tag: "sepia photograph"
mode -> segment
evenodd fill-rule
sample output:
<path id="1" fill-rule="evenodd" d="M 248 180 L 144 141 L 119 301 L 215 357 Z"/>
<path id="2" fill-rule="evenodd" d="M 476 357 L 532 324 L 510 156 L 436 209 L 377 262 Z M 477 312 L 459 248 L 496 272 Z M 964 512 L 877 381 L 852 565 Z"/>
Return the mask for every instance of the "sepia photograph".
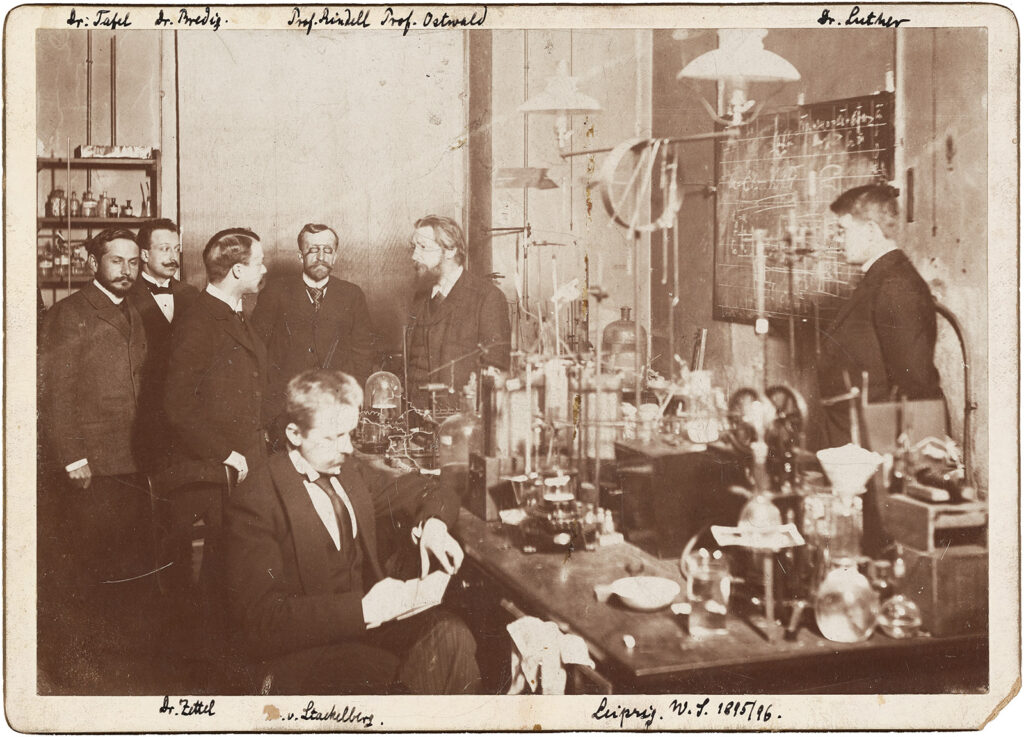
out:
<path id="1" fill-rule="evenodd" d="M 22 5 L 7 12 L 4 33 L 4 691 L 7 723 L 18 732 L 974 730 L 994 723 L 1020 686 L 1019 29 L 1013 11 L 997 5 L 724 5 Z"/>

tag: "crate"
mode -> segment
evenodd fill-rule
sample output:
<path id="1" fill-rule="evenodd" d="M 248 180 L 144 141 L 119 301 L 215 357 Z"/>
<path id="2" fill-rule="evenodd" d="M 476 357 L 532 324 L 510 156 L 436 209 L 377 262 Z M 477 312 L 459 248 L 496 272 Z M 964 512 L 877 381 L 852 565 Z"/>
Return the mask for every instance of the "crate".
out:
<path id="1" fill-rule="evenodd" d="M 961 546 L 976 546 L 985 547 L 987 528 L 987 505 L 982 502 L 967 502 L 956 504 L 930 503 L 902 495 L 891 495 L 885 498 L 883 505 L 884 525 L 894 541 L 921 552 L 928 553 Z"/>
<path id="2" fill-rule="evenodd" d="M 973 545 L 965 545 L 927 553 L 909 548 L 904 548 L 904 560 L 908 571 L 901 590 L 915 601 L 921 609 L 924 629 L 937 636 L 982 632 L 987 630 L 988 598 L 988 557 L 986 548 Z"/>

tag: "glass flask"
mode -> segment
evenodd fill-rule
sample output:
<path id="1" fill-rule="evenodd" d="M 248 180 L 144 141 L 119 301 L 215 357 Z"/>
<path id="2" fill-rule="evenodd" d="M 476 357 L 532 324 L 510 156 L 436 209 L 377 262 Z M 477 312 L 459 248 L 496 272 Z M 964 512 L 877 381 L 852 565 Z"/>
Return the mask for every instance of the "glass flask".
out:
<path id="1" fill-rule="evenodd" d="M 602 349 L 604 353 L 604 363 L 607 371 L 623 371 L 627 378 L 635 375 L 636 338 L 638 330 L 641 355 L 639 360 L 642 367 L 646 362 L 646 347 L 647 343 L 646 332 L 643 327 L 638 327 L 635 321 L 631 319 L 629 307 L 622 307 L 620 319 L 605 326 L 602 335 Z"/>
<path id="2" fill-rule="evenodd" d="M 402 388 L 400 380 L 393 373 L 381 371 L 373 374 L 366 380 L 359 430 L 360 443 L 364 452 L 381 453 L 387 449 L 390 429 L 400 424 L 402 411 Z"/>
<path id="3" fill-rule="evenodd" d="M 871 636 L 878 622 L 879 607 L 879 596 L 866 577 L 858 571 L 853 559 L 844 559 L 825 577 L 818 589 L 814 604 L 815 618 L 821 634 L 832 642 L 853 643 L 866 640 Z"/>
<path id="4" fill-rule="evenodd" d="M 896 559 L 892 565 L 892 588 L 894 595 L 885 600 L 878 616 L 878 626 L 887 636 L 898 639 L 912 638 L 919 633 L 923 621 L 921 611 L 918 605 L 901 591 L 906 572 L 901 546 L 897 546 L 897 552 Z"/>

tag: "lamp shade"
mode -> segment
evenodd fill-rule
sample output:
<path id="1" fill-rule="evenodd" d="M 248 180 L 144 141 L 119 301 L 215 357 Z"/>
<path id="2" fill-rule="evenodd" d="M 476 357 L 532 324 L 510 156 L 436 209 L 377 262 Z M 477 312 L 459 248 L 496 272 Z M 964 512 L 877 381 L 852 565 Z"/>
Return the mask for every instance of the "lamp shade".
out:
<path id="1" fill-rule="evenodd" d="M 548 78 L 546 88 L 541 92 L 531 97 L 517 108 L 519 112 L 570 113 L 582 113 L 602 110 L 601 106 L 595 99 L 580 92 L 577 88 L 576 78 L 569 75 L 568 65 L 564 60 L 559 62 L 556 73 Z"/>
<path id="2" fill-rule="evenodd" d="M 796 81 L 800 79 L 800 74 L 794 66 L 779 55 L 764 49 L 763 40 L 767 33 L 765 29 L 719 29 L 719 47 L 695 58 L 678 73 L 677 77 L 704 80 L 719 80 L 739 78 L 751 82 Z"/>

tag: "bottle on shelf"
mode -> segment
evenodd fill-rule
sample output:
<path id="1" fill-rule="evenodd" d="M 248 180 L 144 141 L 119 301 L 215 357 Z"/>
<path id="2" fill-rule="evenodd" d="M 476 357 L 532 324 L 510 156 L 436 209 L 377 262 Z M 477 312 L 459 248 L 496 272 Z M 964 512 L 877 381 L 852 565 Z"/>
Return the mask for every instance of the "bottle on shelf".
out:
<path id="1" fill-rule="evenodd" d="M 81 216 L 88 218 L 97 216 L 98 202 L 92 191 L 87 189 L 83 194 L 81 206 Z"/>
<path id="2" fill-rule="evenodd" d="M 99 197 L 96 217 L 107 217 L 110 201 L 105 191 Z"/>
<path id="3" fill-rule="evenodd" d="M 122 206 L 120 210 L 120 217 L 133 217 L 134 211 L 132 205 L 131 200 L 127 200 L 126 205 Z"/>
<path id="4" fill-rule="evenodd" d="M 116 198 L 111 197 L 110 200 L 107 212 L 107 217 L 114 218 L 118 217 L 120 213 L 120 207 L 117 205 Z"/>
<path id="5" fill-rule="evenodd" d="M 79 217 L 81 214 L 81 202 L 78 197 L 77 191 L 73 191 L 69 204 L 70 217 Z"/>
<path id="6" fill-rule="evenodd" d="M 49 279 L 53 278 L 54 266 L 54 256 L 52 250 L 51 245 L 48 241 L 44 241 L 37 247 L 37 258 L 39 271 L 41 279 Z"/>
<path id="7" fill-rule="evenodd" d="M 46 215 L 49 217 L 62 217 L 66 215 L 66 203 L 64 190 L 56 187 L 50 194 L 46 203 Z"/>

